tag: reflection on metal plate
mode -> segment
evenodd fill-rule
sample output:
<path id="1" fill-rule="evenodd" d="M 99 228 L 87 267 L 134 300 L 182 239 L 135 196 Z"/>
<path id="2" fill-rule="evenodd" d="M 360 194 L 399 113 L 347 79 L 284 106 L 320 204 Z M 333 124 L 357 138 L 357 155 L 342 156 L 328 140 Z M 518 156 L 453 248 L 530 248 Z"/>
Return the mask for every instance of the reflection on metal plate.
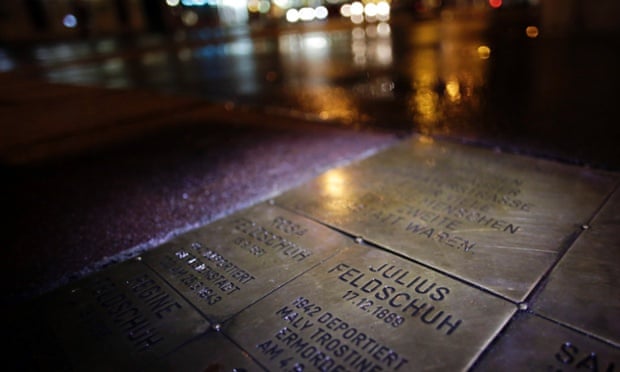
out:
<path id="1" fill-rule="evenodd" d="M 279 197 L 277 203 L 419 261 L 455 275 L 516 301 L 523 301 L 543 274 L 556 259 L 566 240 L 588 219 L 611 191 L 615 181 L 612 176 L 585 169 L 576 168 L 540 160 L 505 154 L 453 144 L 430 143 L 411 141 L 347 167 L 330 170 L 313 181 Z"/>
<path id="2" fill-rule="evenodd" d="M 183 235 L 144 256 L 144 261 L 161 275 L 195 305 L 213 322 L 221 322 L 313 266 L 332 255 L 339 249 L 351 243 L 350 239 L 310 220 L 277 207 L 261 204 L 213 223 L 205 227 Z"/>
<path id="3" fill-rule="evenodd" d="M 466 369 L 471 364 L 508 320 L 515 310 L 515 305 L 438 273 L 380 250 L 359 245 L 347 248 L 328 261 L 306 273 L 230 320 L 224 327 L 224 332 L 270 370 L 323 370 L 327 371 L 360 370 L 370 371 L 389 370 L 403 371 L 416 370 L 436 370 L 449 371 Z"/>
<path id="4" fill-rule="evenodd" d="M 39 310 L 45 315 L 49 326 L 76 370 L 99 370 L 126 369 L 139 370 L 156 358 L 175 349 L 195 337 L 209 329 L 209 324 L 196 310 L 160 279 L 157 274 L 138 261 L 129 261 L 110 268 L 51 294 L 44 301 L 44 306 Z"/>
<path id="5" fill-rule="evenodd" d="M 246 372 L 263 370 L 262 368 L 245 353 L 224 336 L 214 331 L 210 331 L 162 359 L 155 362 L 148 369 L 148 371 L 172 371 L 195 372 Z"/>
<path id="6" fill-rule="evenodd" d="M 566 371 L 570 370 L 601 371 L 613 371 L 615 367 L 620 366 L 620 349 L 533 315 L 523 313 L 518 316 L 513 320 L 494 345 L 490 348 L 476 365 L 475 371 L 499 371 L 503 370 L 520 371 Z"/>
<path id="7" fill-rule="evenodd" d="M 585 231 L 562 259 L 550 276 L 534 307 L 535 311 L 549 317 L 605 339 L 614 344 L 620 346 L 620 286 L 620 192 L 616 192 L 592 222 L 590 228 Z"/>

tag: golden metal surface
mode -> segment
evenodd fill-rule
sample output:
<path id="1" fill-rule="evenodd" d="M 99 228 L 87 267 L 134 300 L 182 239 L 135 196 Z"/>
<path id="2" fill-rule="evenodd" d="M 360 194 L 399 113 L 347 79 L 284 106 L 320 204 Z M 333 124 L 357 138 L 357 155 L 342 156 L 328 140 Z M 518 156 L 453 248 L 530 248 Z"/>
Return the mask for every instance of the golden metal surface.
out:
<path id="1" fill-rule="evenodd" d="M 363 245 L 356 245 L 345 249 L 331 259 L 301 276 L 230 320 L 223 326 L 223 332 L 270 370 L 322 370 L 329 371 L 362 370 L 368 371 L 391 370 L 399 371 L 422 370 L 454 371 L 468 368 L 517 309 L 509 302 L 381 250 Z"/>
<path id="2" fill-rule="evenodd" d="M 39 310 L 55 338 L 65 351 L 67 358 L 75 370 L 103 371 L 118 370 L 140 370 L 156 359 L 175 349 L 209 329 L 209 324 L 195 309 L 159 278 L 157 274 L 140 262 L 133 260 L 109 268 L 95 275 L 63 288 L 47 296 Z"/>
<path id="3" fill-rule="evenodd" d="M 620 191 L 617 191 L 562 259 L 549 278 L 533 307 L 536 312 L 589 333 L 593 333 L 620 347 L 620 287 Z"/>
<path id="4" fill-rule="evenodd" d="M 553 262 L 569 237 L 593 214 L 613 188 L 615 180 L 612 176 L 587 169 L 573 167 L 542 160 L 492 152 L 487 150 L 415 138 L 351 166 L 330 170 L 312 181 L 279 197 L 276 203 L 421 262 L 457 276 L 517 302 L 523 301 Z"/>
<path id="5" fill-rule="evenodd" d="M 260 204 L 177 238 L 170 242 L 144 255 L 144 261 L 194 304 L 214 323 L 221 322 L 335 253 L 341 248 L 353 242 L 348 238 L 308 219 L 274 206 Z"/>
<path id="6" fill-rule="evenodd" d="M 241 350 L 223 335 L 214 331 L 209 331 L 195 340 L 184 346 L 180 349 L 153 363 L 148 369 L 148 371 L 172 371 L 195 372 L 244 372 L 259 371 L 263 370 L 249 355 Z"/>
<path id="7" fill-rule="evenodd" d="M 519 314 L 511 323 L 489 350 L 476 365 L 475 371 L 579 371 L 614 371 L 620 364 L 620 349 L 539 317 L 529 314 Z"/>

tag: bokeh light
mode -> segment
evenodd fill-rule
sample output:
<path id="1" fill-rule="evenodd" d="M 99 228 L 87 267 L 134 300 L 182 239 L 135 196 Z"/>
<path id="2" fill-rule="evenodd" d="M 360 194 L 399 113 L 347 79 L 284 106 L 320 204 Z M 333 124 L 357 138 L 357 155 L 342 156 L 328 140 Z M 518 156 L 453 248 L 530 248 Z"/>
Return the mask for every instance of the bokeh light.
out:
<path id="1" fill-rule="evenodd" d="M 76 17 L 72 14 L 67 14 L 63 19 L 63 25 L 68 28 L 74 28 L 77 26 L 78 22 Z"/>
<path id="2" fill-rule="evenodd" d="M 487 59 L 489 58 L 491 54 L 491 50 L 488 46 L 484 45 L 482 45 L 477 48 L 477 50 L 478 56 L 482 59 Z"/>
<path id="3" fill-rule="evenodd" d="M 539 35 L 539 29 L 535 26 L 529 26 L 527 27 L 526 28 L 526 33 L 527 37 L 532 38 L 537 38 Z"/>
<path id="4" fill-rule="evenodd" d="M 500 8 L 502 5 L 503 1 L 501 0 L 489 0 L 489 5 L 493 8 Z"/>

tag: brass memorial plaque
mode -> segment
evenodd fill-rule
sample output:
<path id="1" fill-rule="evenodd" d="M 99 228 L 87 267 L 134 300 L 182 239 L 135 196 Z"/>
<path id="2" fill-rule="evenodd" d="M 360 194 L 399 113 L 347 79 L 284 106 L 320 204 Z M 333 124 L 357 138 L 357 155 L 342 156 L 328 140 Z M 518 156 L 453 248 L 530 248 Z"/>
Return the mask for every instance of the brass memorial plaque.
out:
<path id="1" fill-rule="evenodd" d="M 64 351 L 73 369 L 86 371 L 141 370 L 154 360 L 175 349 L 209 329 L 209 324 L 195 309 L 159 278 L 159 276 L 139 261 L 133 260 L 106 269 L 90 277 L 52 293 L 42 300 L 42 305 L 37 309 L 39 316 L 43 316 L 56 341 Z"/>
<path id="2" fill-rule="evenodd" d="M 596 335 L 620 347 L 620 191 L 616 191 L 614 195 L 566 254 L 551 274 L 534 306 L 535 311 L 555 320 Z"/>
<path id="3" fill-rule="evenodd" d="M 201 228 L 182 235 L 170 242 L 144 255 L 144 261 L 201 310 L 212 323 L 221 322 L 335 253 L 341 248 L 352 243 L 351 239 L 317 223 L 278 207 L 260 204 Z"/>
<path id="4" fill-rule="evenodd" d="M 359 244 L 345 249 L 331 259 L 296 279 L 224 324 L 223 331 L 269 370 L 276 371 L 320 370 L 325 371 L 373 371 L 388 370 L 401 371 L 424 370 L 457 371 L 469 367 L 516 310 L 516 306 L 505 300 L 482 291 L 417 264 L 404 260 L 379 249 Z"/>
<path id="5" fill-rule="evenodd" d="M 485 353 L 472 371 L 573 371 L 599 371 L 613 372 L 620 364 L 620 349 L 534 315 L 524 313 L 517 316 L 493 345 Z"/>
<path id="6" fill-rule="evenodd" d="M 263 368 L 258 364 L 246 353 L 240 349 L 222 334 L 212 330 L 162 359 L 155 362 L 149 367 L 148 371 L 171 371 L 194 372 L 250 372 L 263 370 Z"/>
<path id="7" fill-rule="evenodd" d="M 275 202 L 337 228 L 488 289 L 514 301 L 523 301 L 581 225 L 589 219 L 613 188 L 615 181 L 610 175 L 541 160 L 506 154 L 454 144 L 423 141 L 414 139 L 350 166 L 331 170 L 312 181 L 279 197 Z"/>

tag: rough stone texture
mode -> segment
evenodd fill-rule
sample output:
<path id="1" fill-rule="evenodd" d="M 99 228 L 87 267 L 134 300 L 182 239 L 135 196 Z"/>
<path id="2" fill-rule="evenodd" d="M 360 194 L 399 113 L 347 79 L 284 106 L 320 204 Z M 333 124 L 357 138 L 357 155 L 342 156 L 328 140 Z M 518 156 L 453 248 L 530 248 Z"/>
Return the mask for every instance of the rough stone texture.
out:
<path id="1" fill-rule="evenodd" d="M 205 107 L 188 111 L 179 109 L 159 118 L 152 118 L 135 123 L 138 131 L 120 132 L 113 142 L 107 137 L 88 151 L 49 152 L 47 157 L 37 156 L 38 161 L 19 165 L 5 164 L 2 170 L 5 176 L 2 195 L 11 212 L 2 237 L 6 260 L 2 260 L 3 288 L 7 301 L 13 301 L 46 291 L 78 275 L 97 268 L 103 263 L 126 258 L 143 249 L 151 248 L 172 235 L 201 225 L 281 192 L 331 167 L 366 155 L 397 140 L 393 134 L 344 130 L 326 125 L 264 115 L 232 109 Z M 97 141 L 97 127 L 89 132 L 88 141 Z M 132 92 L 125 92 L 128 106 L 132 104 Z M 157 101 L 151 100 L 151 106 L 158 107 Z M 45 118 L 45 110 L 38 112 L 41 117 Z M 37 113 L 36 102 L 31 110 Z M 15 124 L 18 117 L 9 117 Z M 144 98 L 136 94 L 138 101 Z"/>

